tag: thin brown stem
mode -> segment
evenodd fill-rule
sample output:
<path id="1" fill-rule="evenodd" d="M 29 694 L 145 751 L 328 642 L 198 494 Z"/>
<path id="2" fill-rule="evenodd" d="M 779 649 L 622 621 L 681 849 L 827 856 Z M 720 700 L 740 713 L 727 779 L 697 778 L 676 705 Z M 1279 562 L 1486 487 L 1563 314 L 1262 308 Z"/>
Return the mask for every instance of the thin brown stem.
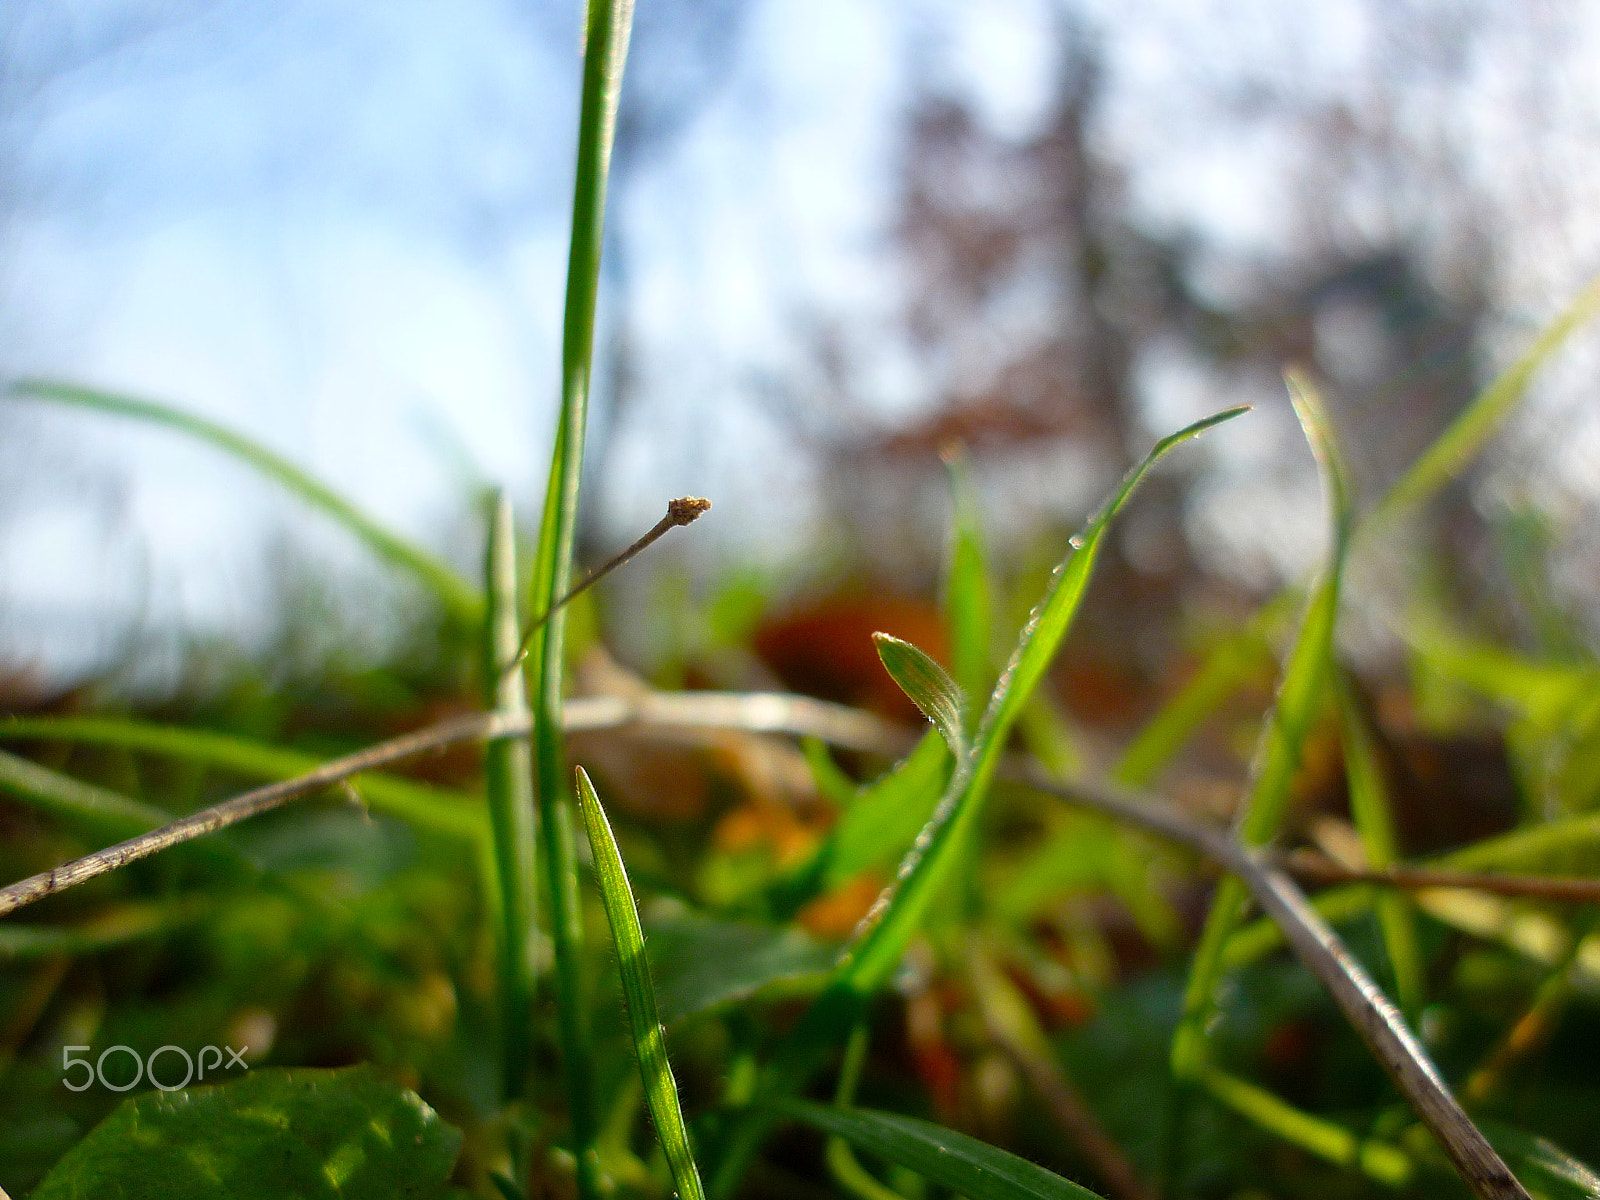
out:
<path id="1" fill-rule="evenodd" d="M 1243 881 L 1263 910 L 1279 926 L 1293 951 L 1322 983 L 1480 1200 L 1531 1200 L 1527 1192 L 1463 1110 L 1405 1020 L 1288 875 L 1223 832 L 1204 825 L 1166 805 L 1103 784 L 1059 783 L 1031 766 L 1014 774 L 1028 786 L 1180 843 L 1213 860 Z"/>
<path id="2" fill-rule="evenodd" d="M 538 632 L 553 614 L 612 572 L 626 564 L 673 528 L 691 524 L 712 507 L 710 500 L 698 497 L 681 497 L 669 501 L 666 514 L 654 527 L 618 554 L 594 570 L 557 600 L 542 614 L 531 621 L 525 631 L 517 653 L 503 669 L 507 673 L 516 669 L 527 656 Z"/>
<path id="3" fill-rule="evenodd" d="M 1466 889 L 1506 896 L 1580 904 L 1600 904 L 1600 881 L 1579 878 L 1502 875 L 1400 866 L 1380 868 L 1351 868 L 1315 852 L 1298 850 L 1286 856 L 1282 864 L 1291 874 L 1304 881 L 1318 884 L 1369 883 L 1409 890 L 1440 888 Z"/>

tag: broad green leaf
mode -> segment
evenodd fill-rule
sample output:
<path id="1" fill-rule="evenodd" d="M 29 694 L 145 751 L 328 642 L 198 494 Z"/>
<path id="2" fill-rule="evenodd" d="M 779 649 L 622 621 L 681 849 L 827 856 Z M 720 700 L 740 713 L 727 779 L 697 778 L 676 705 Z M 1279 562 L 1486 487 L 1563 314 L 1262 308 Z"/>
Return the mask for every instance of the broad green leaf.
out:
<path id="1" fill-rule="evenodd" d="M 680 1200 L 705 1200 L 681 1110 L 676 1085 L 666 1051 L 664 1029 L 659 1015 L 634 896 L 608 820 L 586 773 L 581 767 L 576 770 L 577 789 L 594 861 L 594 868 L 617 954 L 624 997 L 646 1100 L 673 1178 Z"/>
<path id="2" fill-rule="evenodd" d="M 413 1093 L 363 1066 L 339 1070 L 264 1069 L 216 1086 L 151 1092 L 128 1099 L 65 1156 L 33 1193 L 33 1200 L 218 1200 L 280 1200 L 291 1196 L 306 1200 L 427 1200 L 444 1197 L 462 1137 Z M 164 1055 L 161 1067 L 177 1073 L 178 1055 Z"/>
<path id="3" fill-rule="evenodd" d="M 717 920 L 703 917 L 686 917 L 650 926 L 647 945 L 661 1019 L 669 1026 L 685 1018 L 741 1001 L 778 985 L 821 985 L 839 955 L 836 947 L 817 942 L 796 928 Z"/>
<path id="4" fill-rule="evenodd" d="M 39 717 L 0 719 L 0 740 L 49 740 L 113 746 L 176 758 L 272 779 L 288 779 L 316 768 L 323 761 L 315 756 L 225 734 L 114 717 Z M 474 840 L 482 838 L 486 827 L 474 796 L 377 773 L 354 776 L 351 783 L 372 807 L 429 829 Z"/>
<path id="5" fill-rule="evenodd" d="M 880 660 L 896 683 L 934 725 L 958 761 L 967 753 L 967 741 L 963 723 L 966 699 L 957 685 L 939 664 L 916 646 L 880 631 L 872 635 Z"/>
<path id="6" fill-rule="evenodd" d="M 481 617 L 482 599 L 473 588 L 441 560 L 381 525 L 344 496 L 286 458 L 235 431 L 200 416 L 154 402 L 55 381 L 27 380 L 13 386 L 12 395 L 48 400 L 167 426 L 199 439 L 239 459 L 348 530 L 384 560 L 411 573 L 434 594 L 453 619 L 463 626 L 473 626 Z"/>
<path id="7" fill-rule="evenodd" d="M 1261 846 L 1277 833 L 1287 809 L 1292 778 L 1299 765 L 1303 741 L 1319 713 L 1331 665 L 1340 592 L 1352 521 L 1346 477 L 1328 421 L 1314 392 L 1302 378 L 1291 376 L 1288 382 L 1295 409 L 1322 473 L 1332 529 L 1329 562 L 1313 593 L 1281 679 L 1278 696 L 1267 717 L 1262 745 L 1253 767 L 1250 791 L 1236 825 L 1241 842 Z M 1194 955 L 1182 1019 L 1173 1039 L 1173 1069 L 1180 1077 L 1195 1077 L 1205 1062 L 1204 1029 L 1212 1009 L 1225 946 L 1241 915 L 1248 892 L 1243 882 L 1231 874 L 1220 881 Z"/>
<path id="8" fill-rule="evenodd" d="M 904 1167 L 971 1200 L 1095 1200 L 1095 1193 L 1018 1156 L 952 1130 L 911 1117 L 869 1109 L 829 1107 L 798 1099 L 785 1099 L 766 1105 L 776 1114 L 796 1120 Z"/>
<path id="9" fill-rule="evenodd" d="M 525 737 L 492 740 L 484 747 L 484 773 L 498 888 L 490 889 L 498 932 L 497 955 L 503 1079 L 507 1098 L 521 1098 L 532 1055 L 530 1040 L 537 965 L 536 839 L 531 746 Z M 512 508 L 503 491 L 491 497 L 485 568 L 486 614 L 483 635 L 483 702 L 489 708 L 514 718 L 527 714 L 526 682 L 519 658 L 522 637 L 518 615 L 516 544 Z"/>
<path id="10" fill-rule="evenodd" d="M 530 613 L 550 614 L 533 637 L 529 649 L 532 707 L 535 792 L 539 808 L 539 858 L 543 869 L 554 960 L 558 1031 L 577 1170 L 576 1181 L 581 1200 L 598 1200 L 600 1183 L 595 1143 L 602 1123 L 593 1080 L 582 948 L 583 938 L 571 799 L 562 716 L 568 609 L 558 603 L 571 586 L 587 419 L 608 175 L 633 14 L 633 0 L 589 0 L 584 27 L 584 60 L 562 338 L 561 400 L 532 576 Z"/>

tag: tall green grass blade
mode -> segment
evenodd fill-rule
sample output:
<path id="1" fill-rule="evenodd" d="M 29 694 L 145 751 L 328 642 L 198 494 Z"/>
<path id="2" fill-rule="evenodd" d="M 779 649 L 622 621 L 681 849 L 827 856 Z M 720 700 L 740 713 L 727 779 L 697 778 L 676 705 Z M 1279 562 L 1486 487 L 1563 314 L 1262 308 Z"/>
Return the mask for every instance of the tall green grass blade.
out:
<path id="1" fill-rule="evenodd" d="M 584 18 L 584 63 L 570 247 L 563 324 L 561 404 L 533 574 L 531 612 L 550 614 L 532 641 L 529 658 L 533 668 L 533 742 L 541 862 L 546 873 L 555 964 L 558 1023 L 580 1197 L 596 1200 L 601 1192 L 595 1143 L 601 1122 L 593 1081 L 587 1006 L 582 975 L 582 930 L 569 777 L 565 760 L 562 714 L 567 611 L 557 603 L 570 591 L 593 351 L 608 173 L 633 11 L 632 0 L 589 0 Z"/>
<path id="2" fill-rule="evenodd" d="M 880 659 L 895 682 L 934 725 L 958 762 L 967 754 L 967 740 L 964 726 L 966 698 L 956 683 L 934 659 L 912 644 L 880 632 L 872 636 Z"/>
<path id="3" fill-rule="evenodd" d="M 775 1113 L 844 1139 L 858 1148 L 905 1167 L 969 1200 L 1096 1200 L 1095 1193 L 1015 1155 L 952 1130 L 922 1120 L 870 1109 L 841 1109 L 796 1099 L 772 1101 L 766 1106 Z"/>
<path id="4" fill-rule="evenodd" d="M 1340 589 L 1351 526 L 1351 513 L 1346 478 L 1328 422 L 1316 397 L 1302 378 L 1289 378 L 1292 400 L 1323 475 L 1332 527 L 1329 563 L 1311 597 L 1281 681 L 1277 700 L 1267 718 L 1263 741 L 1254 766 L 1252 787 L 1237 823 L 1237 835 L 1247 845 L 1261 845 L 1276 834 L 1284 817 L 1305 736 L 1318 715 L 1330 669 Z M 1220 882 L 1198 944 L 1185 994 L 1184 1011 L 1173 1040 L 1172 1069 L 1181 1078 L 1197 1078 L 1205 1064 L 1204 1030 L 1213 1006 L 1213 997 L 1221 972 L 1223 951 L 1249 896 L 1245 883 L 1229 875 Z"/>
<path id="5" fill-rule="evenodd" d="M 244 462 L 310 506 L 324 513 L 368 546 L 379 558 L 409 572 L 431 591 L 456 624 L 471 628 L 481 620 L 483 600 L 468 582 L 437 557 L 384 527 L 342 494 L 282 456 L 235 431 L 207 419 L 159 403 L 65 383 L 42 380 L 26 380 L 13 385 L 12 395 L 43 399 L 163 425 L 201 440 Z"/>
<path id="6" fill-rule="evenodd" d="M 952 496 L 953 516 L 943 587 L 943 608 L 951 646 L 952 676 L 968 698 L 989 694 L 994 682 L 991 655 L 993 628 L 993 607 L 987 574 L 981 523 L 966 456 L 958 454 L 947 457 Z M 968 715 L 969 733 L 974 731 L 980 712 L 974 708 Z"/>
<path id="7" fill-rule="evenodd" d="M 524 737 L 489 741 L 485 748 L 485 781 L 498 880 L 498 961 L 503 1080 L 507 1098 L 520 1098 L 524 1093 L 531 1055 L 531 1025 L 536 978 L 537 900 L 535 882 L 535 816 L 531 746 Z M 484 703 L 489 707 L 514 718 L 527 713 L 526 684 L 518 659 L 521 637 L 514 523 L 509 499 L 501 492 L 492 498 L 485 572 L 487 605 L 484 645 Z"/>
<path id="8" fill-rule="evenodd" d="M 869 917 L 870 927 L 841 969 L 841 982 L 859 993 L 872 993 L 888 979 L 974 827 L 1018 714 L 1047 671 L 1079 608 L 1107 528 L 1145 473 L 1171 449 L 1211 427 L 1247 411 L 1239 407 L 1208 417 L 1162 440 L 1140 464 L 1131 469 L 1113 494 L 1077 537 L 1025 627 L 984 713 L 970 754 L 957 762 L 956 772 L 934 814 L 901 865 L 896 886 Z"/>
<path id="9" fill-rule="evenodd" d="M 24 758 L 0 750 L 0 790 L 38 810 L 50 813 L 93 835 L 118 840 L 129 838 L 168 823 L 173 818 L 163 810 L 131 799 L 111 790 L 89 784 L 41 766 Z"/>
<path id="10" fill-rule="evenodd" d="M 236 771 L 242 774 L 273 779 L 288 779 L 316 768 L 323 761 L 314 756 L 220 733 L 159 725 L 126 718 L 104 717 L 18 717 L 0 721 L 0 740 L 50 740 L 118 747 Z M 476 798 L 468 794 L 413 782 L 378 773 L 368 773 L 351 778 L 360 796 L 375 809 L 441 834 L 474 841 L 485 840 L 488 831 Z"/>
<path id="11" fill-rule="evenodd" d="M 1600 312 L 1600 277 L 1595 277 L 1543 331 L 1526 352 L 1492 381 L 1386 492 L 1362 529 L 1379 527 L 1403 510 L 1424 502 L 1463 471 L 1524 396 L 1535 374 L 1575 331 Z"/>
<path id="12" fill-rule="evenodd" d="M 675 1080 L 666 1054 L 664 1029 L 659 1017 L 634 896 L 608 820 L 586 773 L 579 767 L 576 772 L 577 790 L 593 856 L 595 873 L 616 948 L 625 1002 L 647 1103 L 681 1200 L 705 1200 L 680 1105 Z"/>
<path id="13" fill-rule="evenodd" d="M 888 981 L 941 888 L 964 853 L 1019 712 L 1045 674 L 1083 598 L 1105 531 L 1145 473 L 1173 447 L 1213 426 L 1249 410 L 1242 407 L 1219 412 L 1160 441 L 1142 463 L 1130 470 L 1110 498 L 1076 538 L 1020 635 L 1019 642 L 990 699 L 970 752 L 960 760 L 935 810 L 902 861 L 896 879 L 864 920 L 865 931 L 842 961 L 829 988 L 817 1000 L 781 1048 L 763 1079 L 764 1096 L 786 1095 L 801 1086 L 837 1039 L 857 1022 L 868 998 Z M 719 1154 L 711 1191 L 719 1199 L 731 1194 L 764 1136 L 770 1117 L 758 1112 L 735 1127 Z"/>
<path id="14" fill-rule="evenodd" d="M 1399 859 L 1387 786 L 1373 737 L 1348 680 L 1340 679 L 1337 691 L 1341 716 L 1349 802 L 1368 866 L 1379 868 L 1389 866 Z M 1397 890 L 1387 890 L 1376 895 L 1377 914 L 1388 959 L 1394 975 L 1398 1003 L 1409 1022 L 1419 1018 L 1423 1001 L 1423 966 L 1416 928 L 1414 907 L 1409 897 Z"/>

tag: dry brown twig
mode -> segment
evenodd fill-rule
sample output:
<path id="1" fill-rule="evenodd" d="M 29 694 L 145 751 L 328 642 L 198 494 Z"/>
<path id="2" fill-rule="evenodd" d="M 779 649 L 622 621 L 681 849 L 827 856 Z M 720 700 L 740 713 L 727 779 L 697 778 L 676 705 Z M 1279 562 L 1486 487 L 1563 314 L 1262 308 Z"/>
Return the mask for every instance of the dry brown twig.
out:
<path id="1" fill-rule="evenodd" d="M 1102 784 L 1060 782 L 1019 759 L 1009 764 L 1004 777 L 1186 847 L 1240 877 L 1307 967 L 1319 978 L 1477 1194 L 1487 1200 L 1524 1200 L 1528 1195 L 1461 1109 L 1412 1031 L 1289 876 L 1270 860 L 1165 803 Z M 0 889 L 0 916 L 161 850 L 214 832 L 364 772 L 455 744 L 527 735 L 529 718 L 482 714 L 446 721 L 332 761 L 308 774 L 253 790 L 161 828 Z M 898 755 L 915 736 L 867 713 L 803 697 L 772 693 L 653 693 L 638 698 L 577 700 L 567 706 L 567 729 L 718 728 L 813 737 L 852 749 Z M 1473 886 L 1505 877 L 1467 875 L 1454 878 L 1451 886 Z M 1371 882 L 1406 886 L 1404 873 L 1376 872 Z"/>
<path id="2" fill-rule="evenodd" d="M 1575 904 L 1600 904 L 1600 881 L 1580 878 L 1492 874 L 1400 866 L 1381 868 L 1355 868 L 1339 863 L 1324 855 L 1306 850 L 1296 850 L 1281 859 L 1280 865 L 1299 879 L 1318 884 L 1368 883 L 1410 890 L 1423 890 L 1435 888 L 1465 889 L 1505 896 Z"/>

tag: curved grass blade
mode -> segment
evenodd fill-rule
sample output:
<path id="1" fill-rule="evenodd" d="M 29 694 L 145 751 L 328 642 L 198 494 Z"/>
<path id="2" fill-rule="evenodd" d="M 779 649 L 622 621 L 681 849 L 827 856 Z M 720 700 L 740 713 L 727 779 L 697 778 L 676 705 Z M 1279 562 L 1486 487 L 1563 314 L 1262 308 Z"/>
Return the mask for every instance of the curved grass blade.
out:
<path id="1" fill-rule="evenodd" d="M 966 697 L 944 668 L 918 647 L 882 632 L 872 634 L 876 650 L 886 669 L 896 683 L 934 725 L 958 761 L 965 757 L 968 748 L 964 725 L 965 719 Z"/>
<path id="2" fill-rule="evenodd" d="M 1239 406 L 1205 418 L 1160 441 L 1143 461 L 1129 471 L 1113 494 L 1075 539 L 1023 630 L 980 723 L 970 754 L 960 761 L 940 805 L 901 864 L 896 883 L 867 916 L 868 929 L 841 968 L 841 983 L 862 994 L 873 992 L 888 979 L 975 826 L 1010 733 L 1023 706 L 1046 673 L 1081 603 L 1106 530 L 1146 472 L 1172 448 L 1220 423 L 1249 411 Z"/>
<path id="3" fill-rule="evenodd" d="M 289 779 L 315 769 L 322 761 L 318 757 L 225 734 L 148 723 L 121 717 L 35 717 L 0 720 L 0 740 L 40 739 L 113 746 L 219 767 L 270 779 Z M 371 772 L 353 778 L 361 796 L 374 808 L 439 833 L 471 840 L 481 840 L 487 830 L 475 796 Z"/>
<path id="4" fill-rule="evenodd" d="M 577 790 L 592 852 L 596 876 L 618 956 L 624 997 L 647 1103 L 681 1200 L 704 1200 L 704 1193 L 690 1144 L 671 1067 L 666 1054 L 664 1028 L 660 1020 L 644 946 L 643 935 L 632 890 L 608 820 L 586 773 L 581 767 L 576 770 Z"/>
<path id="5" fill-rule="evenodd" d="M 594 1089 L 581 957 L 583 937 L 562 714 L 567 608 L 558 603 L 570 591 L 592 360 L 608 174 L 633 12 L 632 0 L 590 0 L 585 13 L 584 62 L 571 235 L 563 324 L 561 404 L 533 572 L 531 613 L 550 613 L 531 640 L 534 774 L 539 813 L 539 852 L 546 875 L 555 966 L 558 1025 L 580 1196 L 585 1200 L 599 1200 L 600 1186 L 596 1141 L 602 1124 Z"/>
<path id="6" fill-rule="evenodd" d="M 454 622 L 464 627 L 475 626 L 482 618 L 483 601 L 476 591 L 443 561 L 383 526 L 340 493 L 284 457 L 241 434 L 206 418 L 155 402 L 56 381 L 26 379 L 12 386 L 13 395 L 52 401 L 163 425 L 195 437 L 242 461 L 348 530 L 382 559 L 409 572 L 433 593 Z"/>
<path id="7" fill-rule="evenodd" d="M 796 1099 L 783 1099 L 765 1105 L 771 1112 L 800 1122 L 905 1167 L 969 1200 L 1097 1200 L 1096 1194 L 1037 1165 L 984 1142 L 922 1120 L 870 1109 L 841 1109 Z"/>
<path id="8" fill-rule="evenodd" d="M 1044 676 L 1080 605 L 1106 530 L 1145 473 L 1173 447 L 1215 425 L 1249 411 L 1240 406 L 1208 417 L 1162 440 L 1141 463 L 1128 472 L 1117 489 L 1074 541 L 1024 628 L 979 725 L 971 752 L 959 761 L 942 798 L 901 863 L 896 880 L 863 920 L 864 932 L 842 960 L 831 983 L 782 1046 L 763 1079 L 763 1096 L 785 1096 L 804 1084 L 839 1036 L 856 1023 L 868 997 L 889 980 L 939 891 L 963 856 L 1015 721 L 1031 693 Z M 770 1111 L 757 1111 L 736 1125 L 720 1148 L 711 1189 L 716 1198 L 730 1196 L 771 1123 Z"/>
<path id="9" fill-rule="evenodd" d="M 1600 312 L 1600 277 L 1595 277 L 1544 330 L 1525 353 L 1493 380 L 1387 491 L 1363 526 L 1363 535 L 1408 508 L 1423 502 L 1462 472 L 1522 398 L 1537 371 L 1558 350 L 1571 334 Z"/>
<path id="10" fill-rule="evenodd" d="M 1415 1164 L 1402 1150 L 1384 1141 L 1361 1138 L 1345 1127 L 1291 1106 L 1275 1095 L 1247 1081 L 1208 1067 L 1200 1075 L 1207 1090 L 1217 1099 L 1267 1131 L 1326 1160 L 1361 1172 L 1391 1187 L 1404 1187 L 1415 1173 Z"/>
<path id="11" fill-rule="evenodd" d="M 1267 719 L 1262 745 L 1254 765 L 1252 785 L 1237 824 L 1237 837 L 1247 845 L 1262 845 L 1276 834 L 1284 817 L 1304 738 L 1317 715 L 1330 669 L 1339 596 L 1352 521 L 1346 478 L 1327 419 L 1314 392 L 1302 377 L 1289 376 L 1290 394 L 1323 476 L 1332 525 L 1329 561 L 1322 579 L 1313 592 L 1281 680 L 1278 697 Z M 1181 1078 L 1198 1078 L 1206 1064 L 1205 1026 L 1214 1006 L 1214 993 L 1221 974 L 1223 950 L 1242 912 L 1249 888 L 1232 874 L 1220 881 L 1194 956 L 1184 1000 L 1184 1012 L 1173 1038 L 1172 1069 Z"/>
<path id="12" fill-rule="evenodd" d="M 173 819 L 165 810 L 133 800 L 118 793 L 51 770 L 19 756 L 0 750 L 0 789 L 32 807 L 69 821 L 75 826 L 98 836 L 122 839 L 160 827 Z"/>
<path id="13" fill-rule="evenodd" d="M 50 956 L 86 954 L 163 934 L 196 921 L 204 914 L 208 900 L 198 897 L 157 902 L 132 902 L 107 908 L 90 919 L 68 925 L 25 925 L 10 920 L 0 924 L 0 962 L 12 962 Z"/>
<path id="14" fill-rule="evenodd" d="M 536 839 L 531 747 L 526 737 L 491 740 L 484 749 L 485 786 L 496 861 L 499 988 L 503 1081 L 508 1100 L 523 1096 L 531 1058 L 531 1026 L 537 969 L 535 954 L 537 915 L 535 844 Z M 502 492 L 493 497 L 485 568 L 487 607 L 484 635 L 484 699 L 486 706 L 514 718 L 527 713 L 526 682 L 517 661 L 521 638 L 517 607 L 516 541 L 510 501 Z"/>

